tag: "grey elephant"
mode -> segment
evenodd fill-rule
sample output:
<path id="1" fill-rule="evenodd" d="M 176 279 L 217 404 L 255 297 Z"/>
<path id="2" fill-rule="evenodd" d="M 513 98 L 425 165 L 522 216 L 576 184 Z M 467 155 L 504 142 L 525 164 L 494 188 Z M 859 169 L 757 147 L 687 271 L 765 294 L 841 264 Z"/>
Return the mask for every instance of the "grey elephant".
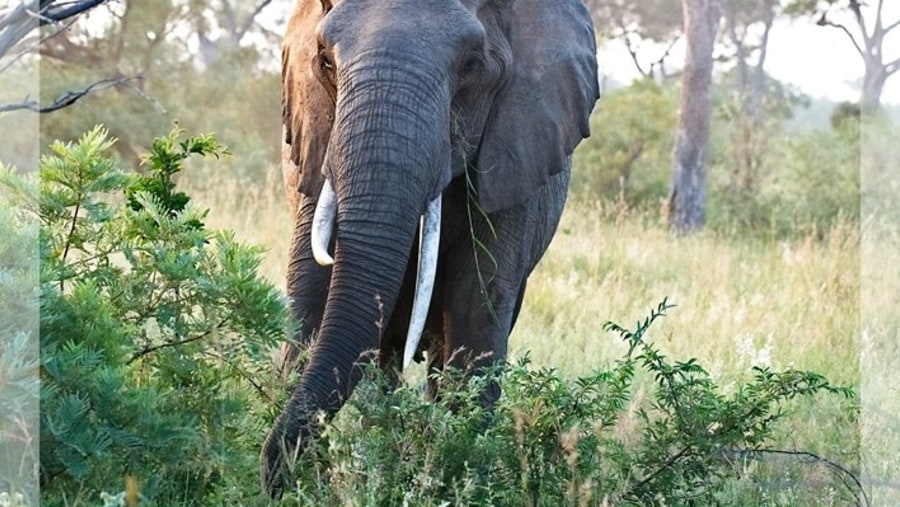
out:
<path id="1" fill-rule="evenodd" d="M 589 134 L 589 117 L 598 95 L 595 35 L 588 12 L 580 0 L 299 0 L 291 17 L 283 47 L 284 178 L 295 221 L 288 273 L 288 294 L 300 327 L 296 341 L 310 348 L 296 387 L 266 440 L 262 453 L 262 480 L 270 495 L 278 496 L 289 483 L 287 464 L 317 432 L 318 414 L 335 415 L 362 376 L 361 365 L 373 361 L 392 372 L 425 355 L 430 372 L 452 366 L 475 371 L 506 358 L 508 338 L 519 313 L 528 278 L 555 233 L 565 202 L 574 147 Z M 490 405 L 500 394 L 496 385 L 483 395 Z M 435 395 L 439 386 L 429 384 L 429 394 Z"/>

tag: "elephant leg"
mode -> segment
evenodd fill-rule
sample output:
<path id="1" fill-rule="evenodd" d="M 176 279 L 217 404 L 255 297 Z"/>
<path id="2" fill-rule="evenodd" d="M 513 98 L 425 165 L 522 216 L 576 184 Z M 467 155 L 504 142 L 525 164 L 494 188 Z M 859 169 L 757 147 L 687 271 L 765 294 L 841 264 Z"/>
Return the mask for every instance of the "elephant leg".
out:
<path id="1" fill-rule="evenodd" d="M 285 379 L 290 373 L 302 371 L 301 353 L 310 346 L 321 323 L 331 277 L 331 268 L 318 265 L 312 254 L 310 234 L 316 202 L 312 197 L 302 196 L 296 213 L 294 230 L 290 249 L 287 279 L 287 293 L 290 300 L 291 310 L 297 326 L 291 343 L 285 344 L 282 348 L 282 375 Z"/>
<path id="2" fill-rule="evenodd" d="M 549 245 L 558 225 L 565 202 L 569 173 L 565 171 L 553 177 L 530 199 L 517 206 L 485 216 L 477 213 L 472 214 L 471 226 L 457 228 L 452 248 L 445 256 L 443 299 L 445 312 L 443 352 L 445 363 L 456 368 L 480 370 L 494 364 L 502 364 L 507 358 L 508 339 L 522 306 L 527 279 Z M 499 386 L 491 383 L 483 396 L 484 403 L 490 407 L 500 395 Z M 459 208 L 466 205 L 467 196 L 461 191 L 456 191 L 453 205 Z"/>
<path id="3" fill-rule="evenodd" d="M 446 294 L 449 300 L 445 314 L 443 358 L 445 364 L 455 369 L 477 374 L 487 367 L 505 362 L 508 346 L 508 339 L 515 316 L 521 279 L 502 279 L 502 274 L 496 272 L 486 277 L 465 276 L 448 285 Z M 492 406 L 500 394 L 499 386 L 491 382 L 483 395 L 483 401 L 486 406 Z M 473 263 L 462 263 L 470 270 L 474 269 Z"/>

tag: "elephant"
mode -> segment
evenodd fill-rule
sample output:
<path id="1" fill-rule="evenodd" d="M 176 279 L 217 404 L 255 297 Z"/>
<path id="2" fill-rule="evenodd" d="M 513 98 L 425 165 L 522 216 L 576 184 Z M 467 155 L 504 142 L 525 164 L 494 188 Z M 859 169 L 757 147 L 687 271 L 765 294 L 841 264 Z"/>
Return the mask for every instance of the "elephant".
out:
<path id="1" fill-rule="evenodd" d="M 505 360 L 509 335 L 521 309 L 527 280 L 554 236 L 565 204 L 574 148 L 589 135 L 589 118 L 599 94 L 596 41 L 590 15 L 580 0 L 297 0 L 282 46 L 283 176 L 294 223 L 287 278 L 288 297 L 299 327 L 288 363 L 302 347 L 308 350 L 290 397 L 266 438 L 261 454 L 261 477 L 268 494 L 278 497 L 290 482 L 288 467 L 325 421 L 339 410 L 363 375 L 363 366 L 374 363 L 392 373 L 425 358 L 432 373 L 451 367 L 477 372 Z M 501 393 L 495 384 L 484 393 L 484 403 L 491 405 Z M 440 386 L 429 380 L 428 394 L 436 397 Z"/>

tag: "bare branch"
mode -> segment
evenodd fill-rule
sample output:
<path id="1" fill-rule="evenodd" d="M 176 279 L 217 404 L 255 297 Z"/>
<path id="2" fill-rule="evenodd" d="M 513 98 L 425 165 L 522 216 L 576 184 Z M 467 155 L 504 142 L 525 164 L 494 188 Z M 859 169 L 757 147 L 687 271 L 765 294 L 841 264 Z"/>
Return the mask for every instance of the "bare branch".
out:
<path id="1" fill-rule="evenodd" d="M 83 0 L 81 1 L 65 2 L 57 6 L 52 2 L 47 2 L 46 5 L 42 5 L 40 15 L 40 23 L 42 26 L 48 24 L 57 23 L 72 17 L 77 16 L 102 4 L 109 0 Z"/>
<path id="2" fill-rule="evenodd" d="M 672 39 L 667 47 L 660 57 L 656 61 L 651 64 L 651 75 L 654 68 L 658 66 L 660 70 L 662 78 L 670 77 L 666 75 L 664 64 L 665 59 L 669 56 L 672 50 L 677 43 L 681 38 L 682 34 L 678 34 L 677 36 Z"/>
<path id="3" fill-rule="evenodd" d="M 0 73 L 5 71 L 14 64 L 26 55 L 36 52 L 42 44 L 51 39 L 68 30 L 75 21 L 75 18 L 68 20 L 54 32 L 43 37 L 39 37 L 33 44 L 29 41 L 23 40 L 20 42 L 30 42 L 26 46 L 20 50 L 4 65 L 0 69 Z"/>
<path id="4" fill-rule="evenodd" d="M 272 0 L 262 0 L 253 11 L 245 20 L 241 28 L 237 33 L 237 41 L 239 42 L 249 30 L 252 26 L 256 18 L 264 8 L 270 4 Z"/>
<path id="5" fill-rule="evenodd" d="M 73 18 L 110 0 L 83 0 L 62 2 L 58 3 L 54 0 L 27 0 L 21 2 L 14 8 L 8 10 L 0 19 L 0 58 L 4 55 L 37 27 L 49 24 L 57 24 L 68 19 Z"/>
<path id="6" fill-rule="evenodd" d="M 900 26 L 900 19 L 899 19 L 884 28 L 882 34 L 886 34 L 895 28 L 899 26 Z"/>
<path id="7" fill-rule="evenodd" d="M 14 46 L 37 26 L 35 18 L 38 7 L 38 0 L 29 0 L 8 11 L 0 20 L 0 56 L 4 55 Z"/>
<path id="8" fill-rule="evenodd" d="M 134 76 L 132 77 L 122 77 L 110 78 L 98 81 L 79 91 L 68 91 L 58 98 L 52 103 L 46 106 L 41 106 L 36 100 L 27 100 L 18 104 L 10 104 L 0 106 L 0 113 L 21 110 L 28 110 L 40 113 L 49 113 L 69 106 L 85 96 L 95 91 L 115 86 L 124 85 L 129 85 L 131 81 L 142 79 L 142 76 Z"/>
<path id="9" fill-rule="evenodd" d="M 900 58 L 898 58 L 884 65 L 885 70 L 888 76 L 889 76 L 900 70 Z"/>
<path id="10" fill-rule="evenodd" d="M 835 23 L 827 19 L 826 15 L 823 13 L 817 22 L 817 25 L 822 26 L 827 26 L 836 28 L 844 32 L 851 41 L 858 52 L 861 56 L 866 57 L 866 53 L 850 30 L 844 25 L 839 23 Z"/>
<path id="11" fill-rule="evenodd" d="M 633 33 L 627 28 L 624 19 L 619 18 L 617 23 L 622 31 L 622 35 L 621 39 L 623 40 L 637 70 L 643 77 L 647 77 L 649 74 L 645 71 L 640 63 L 637 53 L 637 49 L 633 44 L 630 35 Z"/>
<path id="12" fill-rule="evenodd" d="M 849 0 L 849 7 L 853 13 L 861 29 L 862 34 L 864 41 L 866 41 L 868 45 L 869 36 L 864 18 L 862 14 L 862 7 L 859 0 Z"/>

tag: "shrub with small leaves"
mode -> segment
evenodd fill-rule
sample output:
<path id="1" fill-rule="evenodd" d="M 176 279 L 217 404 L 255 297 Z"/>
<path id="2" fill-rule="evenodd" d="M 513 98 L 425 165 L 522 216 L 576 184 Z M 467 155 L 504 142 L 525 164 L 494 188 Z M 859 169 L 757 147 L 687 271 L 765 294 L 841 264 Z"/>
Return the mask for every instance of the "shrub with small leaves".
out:
<path id="1" fill-rule="evenodd" d="M 446 372 L 440 380 L 448 388 L 437 402 L 426 402 L 417 387 L 404 386 L 392 391 L 380 373 L 372 370 L 372 382 L 364 382 L 308 458 L 298 465 L 298 489 L 287 499 L 286 505 L 512 505 L 535 506 L 582 505 L 721 505 L 724 492 L 747 471 L 741 464 L 764 453 L 785 413 L 780 409 L 793 397 L 829 393 L 852 397 L 851 389 L 833 386 L 816 373 L 791 370 L 779 372 L 756 368 L 752 379 L 726 395 L 697 361 L 670 361 L 645 337 L 652 323 L 672 307 L 664 301 L 632 331 L 608 322 L 605 329 L 618 333 L 628 346 L 628 352 L 610 368 L 570 381 L 551 369 L 531 369 L 527 358 L 480 376 L 468 377 L 458 372 Z M 481 407 L 481 391 L 493 381 L 501 383 L 504 393 L 492 411 Z M 850 501 L 862 493 L 856 488 L 835 487 Z M 834 485 L 843 484 L 847 469 L 835 468 Z"/>
<path id="2" fill-rule="evenodd" d="M 176 189 L 173 179 L 191 156 L 221 156 L 227 151 L 210 136 L 184 137 L 179 130 L 154 142 L 146 158 L 147 174 L 128 174 L 119 170 L 107 153 L 114 143 L 102 128 L 95 128 L 75 143 L 56 142 L 41 162 L 39 201 L 34 207 L 41 220 L 41 492 L 50 505 L 62 498 L 87 498 L 96 503 L 102 490 L 120 490 L 127 474 L 138 478 L 142 494 L 162 506 L 180 502 L 206 505 L 237 484 L 255 484 L 257 442 L 273 416 L 263 383 L 272 378 L 270 350 L 282 337 L 287 314 L 281 293 L 257 275 L 261 250 L 237 243 L 231 234 L 207 230 L 203 222 L 207 213 Z"/>
<path id="3" fill-rule="evenodd" d="M 14 185 L 21 180 L 13 169 L 0 165 L 0 261 L 0 506 L 21 507 L 38 504 L 37 472 L 38 466 L 38 418 L 40 385 L 38 377 L 39 358 L 38 335 L 38 275 L 39 257 L 37 245 L 38 220 L 21 204 L 35 194 L 27 185 Z"/>

